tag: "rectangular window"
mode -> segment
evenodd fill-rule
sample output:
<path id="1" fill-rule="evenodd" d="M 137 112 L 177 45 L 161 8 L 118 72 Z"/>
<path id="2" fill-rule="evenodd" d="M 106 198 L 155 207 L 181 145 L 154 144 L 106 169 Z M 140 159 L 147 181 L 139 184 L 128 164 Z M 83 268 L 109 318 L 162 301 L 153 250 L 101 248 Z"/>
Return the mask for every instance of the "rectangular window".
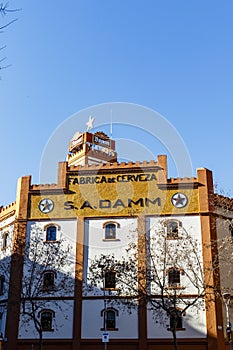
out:
<path id="1" fill-rule="evenodd" d="M 116 272 L 112 271 L 107 271 L 105 272 L 104 287 L 106 289 L 115 289 L 116 287 Z"/>
<path id="2" fill-rule="evenodd" d="M 105 227 L 105 239 L 116 239 L 116 225 L 114 224 L 106 224 Z"/>
<path id="3" fill-rule="evenodd" d="M 168 281 L 169 285 L 175 285 L 180 284 L 180 272 L 179 270 L 174 268 L 175 269 L 170 269 L 168 273 Z"/>
<path id="4" fill-rule="evenodd" d="M 43 311 L 41 314 L 41 327 L 43 331 L 51 331 L 52 329 L 52 321 L 53 315 L 51 311 Z"/>
<path id="5" fill-rule="evenodd" d="M 52 272 L 45 272 L 43 275 L 43 288 L 48 289 L 52 289 L 54 286 L 54 273 Z"/>

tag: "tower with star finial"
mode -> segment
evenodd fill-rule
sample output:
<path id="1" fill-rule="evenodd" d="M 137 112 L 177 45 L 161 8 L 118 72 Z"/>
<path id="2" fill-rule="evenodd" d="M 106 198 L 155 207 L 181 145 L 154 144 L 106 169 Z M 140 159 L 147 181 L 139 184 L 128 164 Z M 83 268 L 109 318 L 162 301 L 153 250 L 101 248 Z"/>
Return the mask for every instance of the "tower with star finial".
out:
<path id="1" fill-rule="evenodd" d="M 115 141 L 109 138 L 104 132 L 100 131 L 93 133 L 89 132 L 93 127 L 93 125 L 95 118 L 90 115 L 88 123 L 86 123 L 87 127 L 87 131 L 82 133 L 83 132 L 76 132 L 73 137 L 69 143 L 69 152 L 67 156 L 68 166 L 87 165 L 95 164 L 112 163 L 117 161 L 117 154 L 115 148 Z"/>

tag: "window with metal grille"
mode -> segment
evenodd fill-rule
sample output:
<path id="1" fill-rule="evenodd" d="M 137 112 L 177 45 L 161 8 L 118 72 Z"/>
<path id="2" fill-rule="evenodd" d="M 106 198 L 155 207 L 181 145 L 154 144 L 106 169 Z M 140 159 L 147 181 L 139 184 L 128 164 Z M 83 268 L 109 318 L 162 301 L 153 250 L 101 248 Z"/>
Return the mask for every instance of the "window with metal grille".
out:
<path id="1" fill-rule="evenodd" d="M 179 270 L 175 268 L 171 268 L 170 270 L 169 268 L 168 275 L 168 284 L 171 285 L 179 285 L 180 283 L 180 270 Z"/>

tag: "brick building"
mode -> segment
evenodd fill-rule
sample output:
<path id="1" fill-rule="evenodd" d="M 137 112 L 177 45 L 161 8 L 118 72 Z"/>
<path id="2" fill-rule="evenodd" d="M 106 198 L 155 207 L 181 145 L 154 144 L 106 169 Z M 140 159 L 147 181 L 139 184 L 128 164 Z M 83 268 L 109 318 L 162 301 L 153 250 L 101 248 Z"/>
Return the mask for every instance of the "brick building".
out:
<path id="1" fill-rule="evenodd" d="M 93 133 L 87 132 L 75 134 L 69 145 L 67 160 L 59 163 L 57 184 L 33 185 L 30 176 L 25 176 L 19 179 L 15 203 L 0 209 L 1 268 L 0 279 L 0 330 L 4 339 L 4 349 L 36 349 L 39 334 L 36 329 L 35 318 L 42 330 L 44 349 L 79 350 L 103 349 L 102 337 L 104 329 L 109 335 L 108 349 L 114 350 L 119 348 L 133 350 L 173 349 L 172 333 L 167 325 L 156 321 L 154 316 L 147 307 L 135 308 L 130 314 L 114 306 L 106 307 L 106 295 L 103 291 L 110 288 L 99 286 L 97 293 L 86 292 L 83 287 L 91 259 L 108 251 L 118 256 L 127 246 L 130 232 L 138 232 L 139 222 L 143 216 L 143 223 L 151 233 L 161 222 L 166 223 L 163 229 L 176 234 L 184 229 L 194 236 L 201 246 L 201 263 L 203 267 L 215 259 L 218 251 L 205 249 L 208 243 L 219 238 L 232 237 L 233 200 L 214 194 L 212 172 L 204 168 L 197 169 L 197 177 L 187 178 L 168 178 L 167 169 L 167 159 L 165 155 L 159 155 L 156 161 L 118 163 L 115 142 L 102 132 Z M 227 348 L 224 331 L 226 322 L 225 310 L 221 300 L 217 298 L 216 302 L 209 301 L 207 307 L 199 310 L 197 315 L 191 307 L 181 318 L 177 336 L 180 349 L 199 350 L 209 349 L 216 350 Z M 220 278 L 211 277 L 214 284 L 223 290 L 229 283 L 229 268 L 226 272 L 223 264 L 220 269 Z M 56 262 L 59 269 L 49 268 L 42 254 L 48 257 L 51 253 L 51 248 L 61 261 Z M 192 300 L 196 292 L 185 288 L 183 296 Z M 27 287 L 31 290 L 33 282 L 37 284 L 29 299 Z M 175 274 L 176 284 L 182 284 L 182 276 Z M 67 253 L 65 263 L 60 263 L 64 257 L 61 253 L 62 249 Z M 114 298 L 114 293 L 108 293 L 108 301 Z M 34 320 L 29 314 L 34 306 Z M 31 276 L 31 285 L 26 276 Z"/>

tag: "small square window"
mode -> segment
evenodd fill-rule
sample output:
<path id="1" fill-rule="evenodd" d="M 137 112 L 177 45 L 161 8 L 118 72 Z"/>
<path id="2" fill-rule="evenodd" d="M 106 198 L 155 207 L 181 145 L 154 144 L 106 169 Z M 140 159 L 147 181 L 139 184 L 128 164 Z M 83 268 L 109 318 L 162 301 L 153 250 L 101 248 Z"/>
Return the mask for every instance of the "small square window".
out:
<path id="1" fill-rule="evenodd" d="M 171 286 L 179 286 L 180 284 L 180 270 L 179 270 L 175 268 L 171 268 L 170 270 L 169 268 L 168 275 L 168 284 Z"/>
<path id="2" fill-rule="evenodd" d="M 167 237 L 169 239 L 178 239 L 179 237 L 179 230 L 181 226 L 182 228 L 182 223 L 180 221 L 176 220 L 170 220 L 166 222 L 165 223 L 164 225 L 166 229 Z"/>

